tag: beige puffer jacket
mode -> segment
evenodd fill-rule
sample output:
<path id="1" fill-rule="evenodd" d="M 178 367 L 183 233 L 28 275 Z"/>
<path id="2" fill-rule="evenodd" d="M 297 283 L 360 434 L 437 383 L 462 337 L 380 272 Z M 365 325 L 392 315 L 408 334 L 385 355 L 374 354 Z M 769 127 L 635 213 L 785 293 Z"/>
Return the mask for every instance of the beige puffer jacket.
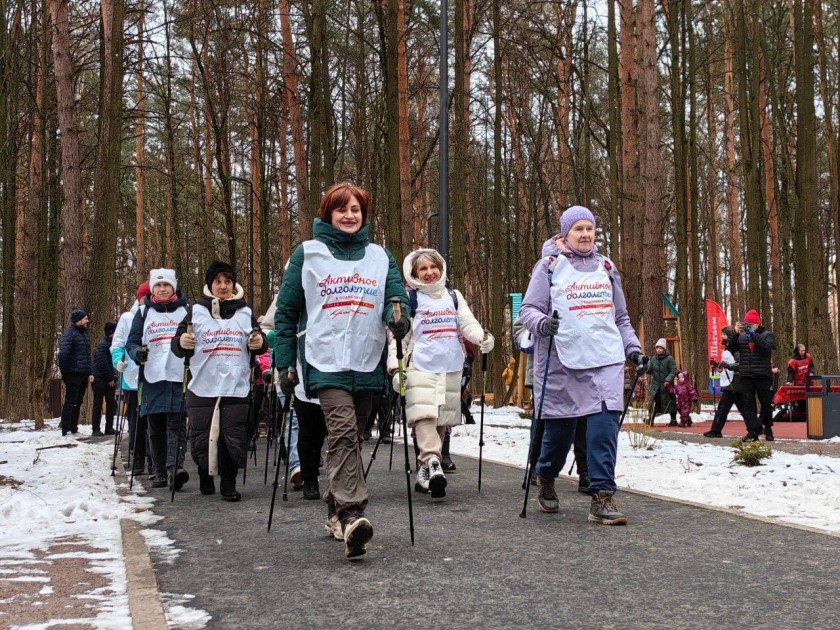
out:
<path id="1" fill-rule="evenodd" d="M 413 368 L 410 358 L 413 347 L 413 338 L 410 332 L 403 341 L 406 370 L 406 418 L 409 426 L 422 419 L 435 418 L 438 426 L 453 426 L 461 423 L 460 403 L 461 397 L 461 371 L 439 374 L 421 372 Z M 441 255 L 433 249 L 419 249 L 409 254 L 403 262 L 403 276 L 408 286 L 433 298 L 441 298 L 446 290 L 446 265 Z M 463 295 L 456 290 L 458 306 L 457 313 L 458 326 L 463 345 L 464 338 L 476 344 L 481 342 L 485 334 L 481 326 L 472 313 Z M 412 275 L 413 262 L 423 254 L 429 255 L 436 260 L 442 271 L 442 277 L 434 284 L 430 285 L 424 284 Z M 398 390 L 396 343 L 392 338 L 389 344 L 388 363 L 389 373 L 393 373 L 394 389 Z"/>

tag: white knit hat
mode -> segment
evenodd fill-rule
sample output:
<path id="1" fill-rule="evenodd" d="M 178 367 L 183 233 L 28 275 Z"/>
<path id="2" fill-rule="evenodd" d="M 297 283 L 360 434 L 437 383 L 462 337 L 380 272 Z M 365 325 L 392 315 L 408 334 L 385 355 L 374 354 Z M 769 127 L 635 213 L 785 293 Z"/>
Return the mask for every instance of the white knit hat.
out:
<path id="1" fill-rule="evenodd" d="M 656 342 L 655 347 L 661 347 L 666 350 L 667 350 L 667 342 L 665 338 L 661 338 Z"/>
<path id="2" fill-rule="evenodd" d="M 151 292 L 157 284 L 168 284 L 172 286 L 173 291 L 177 290 L 177 283 L 175 271 L 176 270 L 164 268 L 152 269 L 150 273 L 149 286 Z"/>

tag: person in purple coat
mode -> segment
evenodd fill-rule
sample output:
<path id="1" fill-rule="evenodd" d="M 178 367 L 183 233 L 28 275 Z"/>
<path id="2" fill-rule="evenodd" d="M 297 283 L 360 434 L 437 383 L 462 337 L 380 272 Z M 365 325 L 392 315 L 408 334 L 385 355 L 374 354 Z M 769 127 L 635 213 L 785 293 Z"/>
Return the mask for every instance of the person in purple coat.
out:
<path id="1" fill-rule="evenodd" d="M 559 512 L 559 504 L 553 481 L 562 468 L 574 439 L 577 421 L 584 418 L 587 423 L 587 459 L 589 471 L 591 503 L 588 521 L 595 524 L 624 525 L 628 520 L 618 509 L 614 499 L 616 454 L 620 417 L 623 410 L 624 371 L 625 357 L 634 363 L 640 373 L 646 371 L 647 361 L 630 321 L 619 275 L 612 261 L 598 253 L 595 247 L 595 217 L 586 207 L 572 205 L 560 217 L 561 233 L 543 244 L 543 257 L 534 267 L 520 313 L 520 320 L 534 337 L 534 384 L 535 406 L 543 396 L 542 413 L 545 423 L 539 458 L 535 468 L 539 490 L 538 501 L 542 512 Z M 544 385 L 547 361 L 548 375 Z"/>

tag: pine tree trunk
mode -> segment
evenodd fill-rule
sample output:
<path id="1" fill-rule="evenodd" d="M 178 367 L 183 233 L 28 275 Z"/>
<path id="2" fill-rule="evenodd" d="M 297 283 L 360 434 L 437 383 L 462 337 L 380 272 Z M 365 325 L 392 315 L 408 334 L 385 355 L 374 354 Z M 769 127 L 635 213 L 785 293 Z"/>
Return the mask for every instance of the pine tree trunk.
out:
<path id="1" fill-rule="evenodd" d="M 383 213 L 386 241 L 396 260 L 401 261 L 407 252 L 404 248 L 402 236 L 401 163 L 400 138 L 398 64 L 398 34 L 397 19 L 399 0 L 387 0 L 387 13 L 379 15 L 381 33 L 384 29 L 383 73 L 385 84 L 385 133 L 387 156 L 385 168 L 385 183 L 387 206 Z"/>
<path id="2" fill-rule="evenodd" d="M 726 36 L 724 89 L 726 108 L 724 146 L 725 145 L 727 183 L 726 192 L 727 222 L 729 265 L 731 317 L 736 318 L 741 316 L 746 297 L 744 285 L 741 233 L 741 219 L 739 199 L 740 180 L 737 169 L 735 139 L 735 129 L 736 115 L 734 93 L 734 69 L 732 40 L 734 35 L 729 28 L 730 36 Z"/>
<path id="3" fill-rule="evenodd" d="M 15 65 L 18 60 L 14 57 L 15 39 L 12 33 L 19 32 L 19 28 L 11 30 L 11 23 L 19 26 L 20 15 L 18 10 L 11 16 L 12 22 L 8 24 L 6 11 L 0 11 L 0 191 L 0 214 L 2 218 L 2 261 L 4 273 L 0 277 L 2 281 L 2 313 L 7 314 L 14 313 L 15 303 L 15 249 L 17 214 L 16 206 L 17 186 L 16 168 L 20 146 L 15 120 L 18 111 L 19 85 Z M 0 341 L 0 416 L 5 415 L 5 409 L 10 399 L 12 369 L 14 365 L 15 339 L 14 317 L 4 317 L 2 321 L 2 337 Z"/>
<path id="4" fill-rule="evenodd" d="M 144 0 L 140 0 L 138 7 L 137 38 L 136 92 L 137 114 L 135 121 L 135 242 L 136 249 L 135 258 L 136 281 L 141 285 L 148 277 L 150 269 L 147 262 L 145 247 L 145 218 L 144 214 L 145 160 L 144 150 L 145 144 L 145 117 L 144 113 L 146 105 L 144 89 L 144 33 L 145 11 Z M 191 85 L 191 94 L 194 94 L 194 89 Z"/>
<path id="5" fill-rule="evenodd" d="M 621 143 L 621 128 L 620 105 L 621 97 L 618 59 L 615 6 L 615 0 L 608 0 L 608 32 L 607 37 L 608 59 L 608 116 L 609 132 L 607 136 L 607 150 L 609 162 L 610 216 L 610 245 L 609 254 L 611 259 L 615 261 L 623 260 L 621 253 L 623 245 L 619 232 L 620 228 L 619 217 L 623 217 L 622 201 L 619 187 L 621 176 L 619 169 L 619 147 Z"/>
<path id="6" fill-rule="evenodd" d="M 90 324 L 91 338 L 96 340 L 105 322 L 115 320 L 116 286 L 115 279 L 118 218 L 123 204 L 120 189 L 121 177 L 121 142 L 123 111 L 123 35 L 124 5 L 122 0 L 103 0 L 100 4 L 102 32 L 101 55 L 101 78 L 97 154 L 94 185 L 94 224 L 96 228 L 93 232 L 90 277 L 91 286 L 96 287 L 89 298 L 91 310 Z"/>
<path id="7" fill-rule="evenodd" d="M 455 57 L 454 61 L 453 120 L 451 137 L 452 157 L 452 177 L 450 182 L 451 206 L 451 218 L 450 261 L 449 278 L 454 286 L 464 286 L 466 265 L 466 245 L 465 241 L 466 227 L 470 127 L 469 98 L 470 87 L 467 81 L 466 67 L 469 62 L 469 46 L 466 25 L 467 0 L 454 0 L 454 21 L 453 36 Z"/>
<path id="8" fill-rule="evenodd" d="M 299 223 L 299 236 L 302 241 L 312 237 L 312 225 L 317 208 L 314 201 L 310 201 L 306 162 L 307 158 L 297 76 L 297 57 L 291 29 L 289 0 L 279 0 L 279 12 L 283 45 L 283 75 L 285 100 L 290 114 L 290 121 L 294 158 L 295 182 Z"/>
<path id="9" fill-rule="evenodd" d="M 639 136 L 642 156 L 640 168 L 642 185 L 642 206 L 645 210 L 644 217 L 644 252 L 654 252 L 661 249 L 662 218 L 660 172 L 660 133 L 658 90 L 658 73 L 655 32 L 655 0 L 639 0 L 639 19 L 642 47 L 639 77 L 640 117 Z M 642 256 L 644 330 L 647 341 L 663 336 L 662 305 L 663 272 L 664 267 L 656 256 Z"/>
<path id="10" fill-rule="evenodd" d="M 642 272 L 640 251 L 643 247 L 642 236 L 643 214 L 640 207 L 640 185 L 639 154 L 637 144 L 639 132 L 639 116 L 637 106 L 637 90 L 638 70 L 635 58 L 636 42 L 635 13 L 631 2 L 622 2 L 620 6 L 621 31 L 619 36 L 620 52 L 621 128 L 620 144 L 621 148 L 621 199 L 622 217 L 621 228 L 622 256 L 620 266 L 625 280 L 624 286 L 630 318 L 635 321 L 642 311 Z"/>
<path id="11" fill-rule="evenodd" d="M 822 6 L 820 2 L 814 2 L 815 19 L 814 32 L 818 53 L 820 95 L 823 111 L 824 134 L 826 139 L 829 170 L 830 196 L 830 215 L 833 219 L 835 257 L 834 270 L 833 307 L 835 328 L 834 333 L 834 341 L 835 349 L 840 341 L 840 298 L 840 262 L 836 259 L 840 251 L 840 140 L 837 127 L 836 110 L 828 89 L 829 64 L 828 56 L 832 54 L 831 48 L 828 48 L 824 31 Z M 840 12 L 835 11 L 839 24 L 840 22 Z"/>
<path id="12" fill-rule="evenodd" d="M 86 304 L 83 244 L 83 214 L 78 131 L 76 126 L 75 99 L 73 81 L 73 64 L 70 54 L 70 31 L 67 0 L 49 0 L 51 20 L 54 30 L 52 41 L 59 124 L 61 136 L 62 164 L 62 184 L 63 202 L 62 219 L 63 225 L 62 274 L 64 293 L 64 310 L 67 315 L 75 308 L 83 308 Z"/>
<path id="13" fill-rule="evenodd" d="M 821 250 L 823 240 L 821 235 L 818 205 L 816 126 L 813 49 L 814 45 L 813 16 L 815 0 L 794 0 L 795 38 L 796 103 L 797 109 L 797 142 L 796 146 L 797 178 L 796 184 L 799 207 L 797 214 L 802 220 L 807 240 L 807 252 L 801 255 L 802 261 L 797 267 L 797 282 L 805 280 L 806 307 L 804 320 L 799 322 L 798 339 L 805 338 L 813 356 L 819 357 L 822 373 L 835 373 L 837 369 L 837 352 L 832 339 L 830 319 L 828 315 L 826 266 L 826 256 L 812 254 Z"/>
<path id="14" fill-rule="evenodd" d="M 406 47 L 406 17 L 405 0 L 398 0 L 396 4 L 396 68 L 398 108 L 399 170 L 400 190 L 401 230 L 403 251 L 407 253 L 412 250 L 413 206 L 411 179 L 411 158 L 410 154 L 411 142 L 409 135 L 408 69 Z"/>

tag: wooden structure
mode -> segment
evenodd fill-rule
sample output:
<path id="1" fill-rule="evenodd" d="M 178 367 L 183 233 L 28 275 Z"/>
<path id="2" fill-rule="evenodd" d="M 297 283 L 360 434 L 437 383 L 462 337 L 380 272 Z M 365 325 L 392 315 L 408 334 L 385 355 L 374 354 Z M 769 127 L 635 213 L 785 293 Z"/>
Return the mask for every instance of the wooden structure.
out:
<path id="1" fill-rule="evenodd" d="M 668 351 L 674 358 L 678 366 L 682 366 L 682 356 L 680 326 L 680 317 L 677 309 L 665 292 L 662 292 L 662 316 L 665 333 L 665 337 L 668 344 Z M 654 349 L 650 347 L 645 337 L 644 322 L 643 314 L 639 316 L 639 323 L 637 333 L 639 339 L 644 353 L 652 353 Z M 651 340 L 652 344 L 657 340 Z"/>

